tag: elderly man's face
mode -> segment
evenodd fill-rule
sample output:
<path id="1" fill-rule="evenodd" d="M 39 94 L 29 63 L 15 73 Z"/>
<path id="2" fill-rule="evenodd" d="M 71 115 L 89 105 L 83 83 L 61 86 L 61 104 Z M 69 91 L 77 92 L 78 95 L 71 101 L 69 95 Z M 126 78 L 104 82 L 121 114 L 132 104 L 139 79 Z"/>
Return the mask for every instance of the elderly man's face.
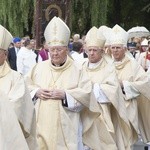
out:
<path id="1" fill-rule="evenodd" d="M 91 46 L 93 47 L 87 47 L 87 52 L 88 58 L 90 63 L 97 63 L 99 60 L 100 62 L 100 60 L 102 56 L 101 56 L 103 52 L 103 49 L 101 49 L 95 46 Z"/>
<path id="2" fill-rule="evenodd" d="M 124 45 L 119 44 L 115 44 L 111 46 L 111 51 L 113 56 L 116 61 L 120 61 L 124 58 L 126 49 L 126 48 L 122 46 Z"/>
<path id="3" fill-rule="evenodd" d="M 4 64 L 4 63 L 7 58 L 7 51 L 0 49 L 0 66 Z"/>
<path id="4" fill-rule="evenodd" d="M 52 63 L 56 65 L 60 65 L 65 62 L 65 61 L 67 57 L 68 52 L 68 48 L 65 46 L 51 46 L 53 47 L 49 47 L 49 50 Z"/>

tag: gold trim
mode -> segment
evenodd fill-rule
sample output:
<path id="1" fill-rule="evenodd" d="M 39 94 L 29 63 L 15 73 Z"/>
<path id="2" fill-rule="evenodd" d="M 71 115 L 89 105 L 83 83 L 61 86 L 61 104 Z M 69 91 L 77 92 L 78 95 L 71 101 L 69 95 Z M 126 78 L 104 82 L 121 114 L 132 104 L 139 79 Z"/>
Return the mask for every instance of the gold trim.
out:
<path id="1" fill-rule="evenodd" d="M 48 44 L 55 43 L 55 44 L 58 43 L 65 44 L 65 41 L 62 41 L 55 39 L 49 42 L 48 43 Z"/>

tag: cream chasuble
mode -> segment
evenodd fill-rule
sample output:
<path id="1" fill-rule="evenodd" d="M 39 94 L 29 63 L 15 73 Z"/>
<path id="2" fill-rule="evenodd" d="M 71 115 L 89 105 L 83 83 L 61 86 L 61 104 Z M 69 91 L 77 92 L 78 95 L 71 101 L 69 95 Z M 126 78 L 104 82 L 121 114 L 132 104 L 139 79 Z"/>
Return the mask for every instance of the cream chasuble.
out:
<path id="1" fill-rule="evenodd" d="M 78 133 L 80 117 L 80 112 L 76 112 L 75 110 L 70 110 L 62 106 L 62 101 L 56 100 L 51 99 L 46 101 L 38 99 L 36 104 L 37 112 L 37 126 L 38 130 L 37 133 L 38 142 L 40 149 L 47 150 L 78 150 L 79 139 L 78 138 Z M 83 71 L 78 69 L 72 60 L 68 56 L 64 66 L 56 67 L 52 65 L 50 60 L 45 61 L 40 63 L 36 65 L 26 78 L 30 92 L 31 92 L 37 88 L 52 89 L 63 89 L 67 93 L 71 95 L 76 101 L 80 103 L 84 106 L 89 107 L 90 103 L 89 98 L 90 100 L 90 94 L 92 86 L 90 81 L 87 76 Z M 69 99 L 66 100 L 69 101 Z"/>
<path id="2" fill-rule="evenodd" d="M 7 62 L 6 62 L 1 66 L 0 67 L 0 89 L 3 93 L 7 95 L 11 103 L 11 107 L 13 108 L 16 114 L 22 129 L 25 137 L 27 141 L 29 148 L 32 150 L 36 149 L 35 129 L 35 112 L 33 104 L 31 99 L 30 94 L 26 87 L 23 77 L 18 72 L 14 71 L 8 66 Z"/>
<path id="3" fill-rule="evenodd" d="M 140 130 L 141 135 L 144 142 L 149 142 L 150 140 L 150 135 L 149 131 L 150 127 L 150 119 L 148 114 L 150 113 L 150 108 L 149 110 L 150 104 L 150 93 L 148 89 L 150 89 L 150 82 L 147 75 L 143 69 L 134 59 L 130 59 L 129 57 L 125 56 L 125 58 L 120 62 L 114 62 L 115 64 L 118 77 L 123 83 L 125 93 L 124 96 L 125 101 L 127 110 L 128 118 L 132 127 L 132 144 L 136 142 L 138 137 L 139 131 Z"/>
<path id="4" fill-rule="evenodd" d="M 15 113 L 11 105 L 11 103 L 8 98 L 7 95 L 3 94 L 3 93 L 0 89 L 0 150 L 29 150 L 29 148 L 28 147 L 22 131 L 21 129 Z"/>
<path id="5" fill-rule="evenodd" d="M 95 120 L 91 129 L 84 134 L 83 138 L 83 142 L 91 148 L 95 150 L 111 149 L 112 150 L 117 149 L 122 150 L 126 150 L 130 149 L 130 143 L 131 131 L 128 120 L 126 116 L 126 110 L 121 89 L 118 82 L 114 67 L 106 57 L 103 57 L 97 66 L 93 68 L 89 68 L 89 62 L 84 63 L 83 66 L 90 78 L 93 84 L 98 83 L 101 88 L 102 91 L 107 98 L 109 102 L 107 103 L 99 103 L 99 111 L 103 114 Z M 97 130 L 99 132 L 96 132 L 96 128 Z"/>

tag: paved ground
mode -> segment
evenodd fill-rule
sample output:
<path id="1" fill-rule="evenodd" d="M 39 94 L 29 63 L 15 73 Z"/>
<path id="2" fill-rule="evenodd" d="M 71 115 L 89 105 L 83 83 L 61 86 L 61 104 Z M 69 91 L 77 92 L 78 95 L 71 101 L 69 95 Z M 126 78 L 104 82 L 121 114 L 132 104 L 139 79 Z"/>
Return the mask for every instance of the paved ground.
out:
<path id="1" fill-rule="evenodd" d="M 143 144 L 140 140 L 134 145 L 133 150 L 149 150 L 145 148 L 145 149 L 143 148 L 147 145 Z"/>

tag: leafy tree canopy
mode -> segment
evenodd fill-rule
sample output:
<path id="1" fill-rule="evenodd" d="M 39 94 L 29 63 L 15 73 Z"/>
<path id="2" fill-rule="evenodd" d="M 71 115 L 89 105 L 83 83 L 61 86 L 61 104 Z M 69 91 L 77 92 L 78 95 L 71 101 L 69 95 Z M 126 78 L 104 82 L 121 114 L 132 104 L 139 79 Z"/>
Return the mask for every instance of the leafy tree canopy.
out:
<path id="1" fill-rule="evenodd" d="M 24 36 L 25 31 L 29 31 L 29 23 L 32 19 L 33 21 L 33 14 L 34 4 L 34 0 L 0 0 L 0 24 L 7 28 L 12 34 L 14 36 Z"/>

